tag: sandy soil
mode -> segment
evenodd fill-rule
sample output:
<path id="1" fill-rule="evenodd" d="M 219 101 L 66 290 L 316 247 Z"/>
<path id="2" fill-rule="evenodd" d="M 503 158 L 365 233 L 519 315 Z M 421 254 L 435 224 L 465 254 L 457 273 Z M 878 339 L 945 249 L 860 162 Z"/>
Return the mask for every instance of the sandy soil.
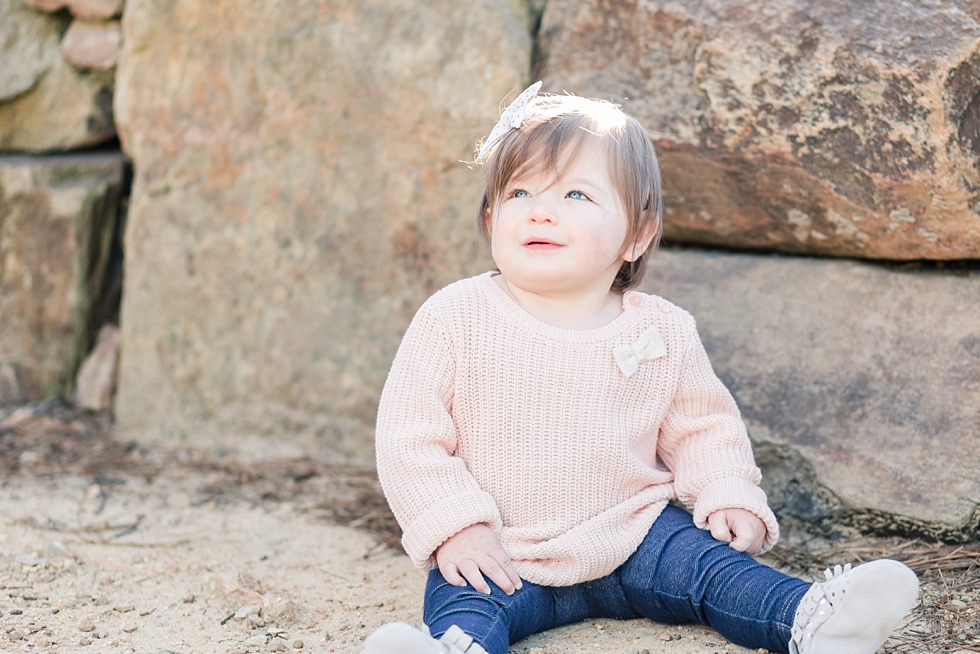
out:
<path id="1" fill-rule="evenodd" d="M 264 451 L 252 442 L 246 455 L 241 449 L 124 443 L 101 432 L 105 417 L 79 417 L 65 410 L 0 422 L 0 609 L 0 651 L 136 653 L 247 652 L 281 651 L 357 653 L 366 634 L 391 619 L 419 623 L 424 578 L 392 544 L 398 536 L 369 469 L 326 463 L 290 450 L 286 459 L 280 444 Z M 924 548 L 913 542 L 871 541 L 852 545 L 851 558 L 888 551 L 920 552 L 945 565 L 946 574 L 931 575 L 925 565 L 923 602 L 901 635 L 887 644 L 883 652 L 977 652 L 980 549 Z M 748 653 L 703 627 L 668 627 L 643 621 L 598 620 L 540 634 L 515 645 L 511 651 L 526 654 L 605 652 L 616 654 Z M 783 552 L 782 565 L 794 563 Z"/>

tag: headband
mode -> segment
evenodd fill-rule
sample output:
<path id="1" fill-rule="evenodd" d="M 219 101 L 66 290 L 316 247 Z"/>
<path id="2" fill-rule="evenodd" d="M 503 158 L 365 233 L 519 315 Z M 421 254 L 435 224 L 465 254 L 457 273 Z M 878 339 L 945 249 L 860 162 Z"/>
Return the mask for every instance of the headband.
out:
<path id="1" fill-rule="evenodd" d="M 539 80 L 525 90 L 505 109 L 497 123 L 481 146 L 477 160 L 482 160 L 493 146 L 512 129 L 519 129 L 525 119 L 528 104 L 536 95 L 543 83 Z"/>

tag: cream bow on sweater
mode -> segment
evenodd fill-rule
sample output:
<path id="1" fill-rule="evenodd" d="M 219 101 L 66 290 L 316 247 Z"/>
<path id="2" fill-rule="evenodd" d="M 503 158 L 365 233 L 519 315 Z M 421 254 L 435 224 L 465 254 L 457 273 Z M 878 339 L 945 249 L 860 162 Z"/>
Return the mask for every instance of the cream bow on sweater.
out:
<path id="1" fill-rule="evenodd" d="M 656 327 L 651 327 L 642 334 L 635 343 L 618 346 L 613 349 L 613 354 L 620 369 L 625 376 L 630 377 L 638 370 L 640 364 L 649 361 L 665 356 L 667 352 L 666 344 L 662 335 Z"/>

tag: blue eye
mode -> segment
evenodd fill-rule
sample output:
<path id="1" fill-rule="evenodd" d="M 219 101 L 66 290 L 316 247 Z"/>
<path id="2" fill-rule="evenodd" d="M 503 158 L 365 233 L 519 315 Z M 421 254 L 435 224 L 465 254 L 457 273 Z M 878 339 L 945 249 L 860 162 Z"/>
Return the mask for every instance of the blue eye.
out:
<path id="1" fill-rule="evenodd" d="M 513 192 L 512 197 L 517 198 L 524 198 L 529 197 L 529 193 L 526 191 L 522 189 L 518 189 Z"/>
<path id="2" fill-rule="evenodd" d="M 565 197 L 575 200 L 588 200 L 589 198 L 583 193 L 579 191 L 575 191 L 573 190 L 568 193 Z"/>

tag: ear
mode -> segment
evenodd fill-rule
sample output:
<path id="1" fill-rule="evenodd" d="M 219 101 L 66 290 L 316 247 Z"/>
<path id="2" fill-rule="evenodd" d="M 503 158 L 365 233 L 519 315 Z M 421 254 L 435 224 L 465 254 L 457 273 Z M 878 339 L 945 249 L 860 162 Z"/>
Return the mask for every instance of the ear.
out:
<path id="1" fill-rule="evenodd" d="M 484 221 L 487 235 L 492 235 L 492 225 L 493 227 L 492 214 L 489 206 L 484 213 Z"/>
<path id="2" fill-rule="evenodd" d="M 649 248 L 656 234 L 656 226 L 651 220 L 646 226 L 642 233 L 638 235 L 631 245 L 626 248 L 623 257 L 624 261 L 631 262 L 635 261 L 643 255 Z"/>

